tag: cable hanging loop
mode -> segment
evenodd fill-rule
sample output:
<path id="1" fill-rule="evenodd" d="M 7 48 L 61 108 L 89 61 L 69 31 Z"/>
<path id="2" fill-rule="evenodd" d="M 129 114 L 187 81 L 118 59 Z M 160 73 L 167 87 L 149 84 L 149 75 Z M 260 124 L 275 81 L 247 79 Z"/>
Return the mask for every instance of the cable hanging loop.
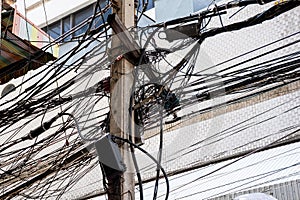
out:
<path id="1" fill-rule="evenodd" d="M 81 139 L 88 142 L 95 142 L 102 139 L 104 137 L 108 135 L 109 134 L 105 134 L 103 135 L 99 138 L 86 138 L 81 132 L 78 121 L 74 116 L 73 114 L 67 113 L 59 113 L 59 116 L 65 115 L 70 117 L 74 120 L 77 131 Z"/>

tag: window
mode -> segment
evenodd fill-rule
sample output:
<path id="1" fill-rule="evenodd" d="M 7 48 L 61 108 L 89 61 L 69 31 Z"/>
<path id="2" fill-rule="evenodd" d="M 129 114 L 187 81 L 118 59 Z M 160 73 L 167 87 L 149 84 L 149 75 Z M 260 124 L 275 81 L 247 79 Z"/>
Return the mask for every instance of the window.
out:
<path id="1" fill-rule="evenodd" d="M 71 20 L 69 15 L 68 17 L 67 17 L 62 20 L 62 34 L 64 34 L 71 30 Z M 65 37 L 64 41 L 68 41 L 71 40 L 71 35 L 69 35 Z"/>
<path id="2" fill-rule="evenodd" d="M 101 15 L 94 20 L 93 28 L 99 27 L 100 25 L 104 23 L 103 20 L 104 17 L 104 20 L 107 20 L 108 15 L 112 13 L 112 10 L 111 9 L 109 10 L 108 11 L 104 13 L 103 17 L 103 19 Z M 102 9 L 106 6 L 106 2 L 102 2 L 100 5 L 101 9 Z M 99 11 L 99 8 L 96 10 Z"/>
<path id="3" fill-rule="evenodd" d="M 144 3 L 146 3 L 147 0 L 139 0 L 138 9 L 140 11 L 144 10 L 143 9 Z M 154 7 L 154 0 L 148 0 L 148 4 L 146 10 L 148 10 Z"/>
<path id="4" fill-rule="evenodd" d="M 85 20 L 91 16 L 93 15 L 96 4 L 95 3 L 93 4 L 88 6 L 76 12 L 75 12 L 68 16 L 55 22 L 48 26 L 48 30 L 47 31 L 47 27 L 41 28 L 46 32 L 54 39 L 55 39 L 71 30 L 72 28 L 80 24 Z M 79 29 L 71 35 L 68 36 L 64 38 L 63 42 L 70 41 L 72 37 L 77 37 L 85 33 L 88 28 L 89 24 L 85 24 Z M 95 17 L 92 29 L 99 27 L 103 22 L 102 17 L 100 16 L 96 18 Z M 111 12 L 111 10 L 109 10 L 109 11 L 105 13 L 104 18 L 106 20 L 108 16 Z M 100 5 L 102 9 L 106 4 L 106 1 L 103 1 Z"/>
<path id="5" fill-rule="evenodd" d="M 58 22 L 51 24 L 48 28 L 48 30 L 44 30 L 53 38 L 58 38 L 61 34 L 61 27 L 60 22 Z"/>
<path id="6" fill-rule="evenodd" d="M 93 7 L 94 8 L 93 6 L 88 6 L 90 7 L 84 8 L 84 9 L 77 12 L 73 15 L 74 21 L 74 25 L 78 25 L 84 21 L 84 20 L 93 15 L 93 9 L 94 11 Z M 78 36 L 84 33 L 85 33 L 88 28 L 88 24 L 85 24 L 83 27 L 74 33 L 74 36 Z"/>

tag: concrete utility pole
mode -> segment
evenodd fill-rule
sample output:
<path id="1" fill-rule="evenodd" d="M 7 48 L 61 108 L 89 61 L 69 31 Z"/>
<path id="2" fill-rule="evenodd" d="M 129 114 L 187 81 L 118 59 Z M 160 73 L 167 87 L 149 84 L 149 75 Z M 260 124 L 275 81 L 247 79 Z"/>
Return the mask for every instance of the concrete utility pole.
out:
<path id="1" fill-rule="evenodd" d="M 123 138 L 130 139 L 134 129 L 132 120 L 129 113 L 129 104 L 134 79 L 133 74 L 134 66 L 124 58 L 121 59 L 114 62 L 111 67 L 111 79 L 110 88 L 111 92 L 110 107 L 110 133 Z M 108 182 L 108 200 L 131 200 L 135 199 L 134 191 L 135 187 L 135 175 L 129 144 L 119 142 L 119 144 L 124 163 L 126 166 L 126 171 L 123 173 L 113 169 L 105 167 L 105 172 Z M 135 7 L 134 0 L 116 0 L 112 1 L 114 5 L 113 12 L 126 28 L 133 27 L 135 22 Z M 113 59 L 123 54 L 121 46 L 124 45 L 120 39 L 116 36 L 112 39 L 112 47 L 110 51 L 110 54 Z"/>

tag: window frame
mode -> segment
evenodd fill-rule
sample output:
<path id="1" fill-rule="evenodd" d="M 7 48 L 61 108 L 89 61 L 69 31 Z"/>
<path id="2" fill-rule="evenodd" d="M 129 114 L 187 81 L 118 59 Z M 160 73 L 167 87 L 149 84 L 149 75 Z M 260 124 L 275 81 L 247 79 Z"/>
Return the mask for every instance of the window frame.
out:
<path id="1" fill-rule="evenodd" d="M 75 21 L 75 16 L 81 12 L 82 12 L 85 10 L 90 10 L 92 11 L 90 16 L 92 16 L 96 6 L 96 3 L 94 3 L 87 5 L 87 6 L 80 9 L 56 21 L 47 26 L 42 28 L 48 35 L 49 34 L 51 30 L 50 27 L 57 23 L 61 24 L 60 25 L 60 35 L 57 37 L 52 39 L 56 39 L 67 32 L 67 31 L 63 30 L 65 29 L 64 25 L 64 20 L 67 18 L 69 18 L 70 22 L 70 30 L 77 26 L 83 22 L 80 22 L 76 24 Z M 71 41 L 75 38 L 77 38 L 83 35 L 83 33 L 77 34 L 76 33 L 77 31 L 74 32 L 74 33 L 60 41 L 62 43 Z M 100 25 L 103 23 L 99 24 Z M 105 2 L 104 0 L 103 2 Z"/>

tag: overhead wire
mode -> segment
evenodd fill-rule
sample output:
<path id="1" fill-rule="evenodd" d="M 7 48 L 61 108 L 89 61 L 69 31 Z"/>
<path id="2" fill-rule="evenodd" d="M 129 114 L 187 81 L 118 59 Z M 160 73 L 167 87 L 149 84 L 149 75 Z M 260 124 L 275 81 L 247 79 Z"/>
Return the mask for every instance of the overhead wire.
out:
<path id="1" fill-rule="evenodd" d="M 42 105 L 43 102 L 49 102 L 49 100 L 53 99 L 55 94 L 59 94 L 60 95 L 62 91 L 64 91 L 65 90 L 70 87 L 66 84 L 66 89 L 65 89 L 62 87 L 56 89 L 51 92 L 54 94 L 49 94 L 45 93 L 38 101 L 34 102 L 33 98 L 39 94 L 47 89 L 53 82 L 50 81 L 53 76 L 51 76 L 46 80 L 44 80 L 44 83 L 40 84 L 35 90 L 34 87 L 38 85 L 36 85 L 32 86 L 28 91 L 31 93 L 25 96 L 27 97 L 22 99 L 27 101 L 27 103 L 25 104 L 16 106 L 12 109 L 13 108 L 9 108 L 7 111 L 3 112 L 3 114 L 8 111 L 11 110 L 15 109 L 15 111 L 21 110 L 20 111 L 15 113 L 22 113 L 23 108 L 27 108 L 30 110 L 24 115 L 20 115 L 20 117 L 18 117 L 18 120 L 25 117 L 28 115 L 37 115 L 40 113 L 44 113 L 46 109 L 40 109 L 42 108 L 38 105 Z M 55 75 L 59 75 L 59 77 L 63 77 L 67 75 L 67 74 L 72 71 L 63 70 L 59 70 L 63 67 L 62 66 L 66 64 L 66 61 L 62 61 L 62 63 L 57 65 L 57 62 L 53 62 L 56 64 L 51 64 L 52 68 L 53 67 L 57 66 L 57 69 L 53 70 L 53 71 Z M 283 72 L 287 73 L 285 78 L 289 78 L 293 81 L 288 81 L 291 82 L 298 80 L 296 79 L 293 80 L 291 74 L 287 74 L 291 72 L 292 72 L 293 69 L 297 69 L 297 66 L 293 66 L 296 68 L 293 68 L 287 65 L 284 70 L 288 70 L 290 71 L 285 71 L 282 69 L 281 71 L 274 68 L 278 74 L 282 74 Z M 193 76 L 192 70 L 193 70 L 193 61 L 197 58 L 196 54 L 193 54 L 190 62 L 187 66 L 187 77 L 189 77 Z M 77 65 L 71 68 L 73 68 L 73 69 L 77 67 L 82 66 L 83 63 L 78 60 L 74 62 L 73 63 Z M 48 179 L 48 181 L 44 182 L 45 186 L 48 185 L 48 190 L 51 186 L 51 182 L 55 181 L 54 180 L 50 181 L 52 179 Z M 73 55 L 80 51 L 80 49 L 76 47 L 71 53 Z M 83 37 L 83 42 L 92 38 L 89 38 Z M 261 91 L 253 94 L 251 95 L 256 95 L 260 93 Z M 186 81 L 183 76 L 183 78 L 178 80 Z M 68 60 L 73 56 L 70 56 L 65 59 Z M 11 119 L 16 116 L 10 115 L 12 116 L 9 116 Z M 184 84 L 189 85 L 189 81 L 188 81 Z M 230 84 L 230 81 L 227 81 L 226 84 Z M 107 28 L 103 33 L 107 33 Z M 107 45 L 107 41 L 102 44 Z M 195 101 L 192 103 L 197 103 L 200 101 Z M 237 71 L 235 75 L 236 75 L 240 74 Z M 4 123 L 4 120 L 8 120 L 10 118 L 3 119 Z M 82 50 L 83 49 L 88 46 L 83 46 Z M 30 149 L 34 149 L 33 145 Z M 102 17 L 103 20 L 103 13 L 101 13 Z M 245 98 L 249 97 L 246 94 Z M 236 100 L 235 101 L 241 100 L 241 98 Z M 84 59 L 84 56 L 80 58 Z M 218 90 L 218 87 L 214 88 Z M 44 196 L 47 193 L 43 193 Z M 192 113 L 191 115 L 195 114 L 196 113 Z M 280 84 L 282 85 L 280 86 L 284 85 L 286 84 Z M 28 102 L 30 101 L 34 103 L 32 103 Z M 12 122 L 16 122 L 17 120 L 16 120 Z M 67 125 L 62 125 L 63 127 Z M 107 39 L 107 35 L 106 36 L 106 40 Z M 56 177 L 56 175 L 52 177 Z M 295 62 L 297 62 L 296 59 Z M 204 27 L 206 26 L 205 24 Z M 80 76 L 83 77 L 85 76 Z M 174 81 L 176 80 L 171 80 Z M 165 114 L 164 117 L 166 116 Z"/>
<path id="2" fill-rule="evenodd" d="M 212 171 L 198 177 L 190 181 L 189 180 L 189 184 L 191 184 L 195 182 L 196 181 L 201 180 L 201 179 L 217 172 L 233 164 L 238 162 L 243 159 L 251 155 L 252 155 L 257 152 L 267 148 L 269 146 L 286 138 L 287 138 L 292 135 L 300 131 L 300 129 L 298 129 L 273 141 L 268 144 L 261 147 L 259 147 L 240 157 L 234 160 L 229 162 L 229 163 L 224 164 L 224 165 L 213 170 Z M 184 185 L 179 186 L 171 190 L 170 192 L 173 192 L 181 188 L 186 186 L 188 184 L 184 184 Z"/>
<path id="3" fill-rule="evenodd" d="M 123 141 L 133 146 L 142 152 L 146 155 L 154 162 L 159 166 L 159 168 L 162 172 L 164 176 L 166 183 L 166 189 L 165 200 L 167 200 L 169 196 L 169 183 L 167 174 L 164 169 L 154 157 L 145 150 L 132 142 L 130 140 L 126 139 L 116 136 L 113 135 L 112 138 L 115 139 Z"/>

